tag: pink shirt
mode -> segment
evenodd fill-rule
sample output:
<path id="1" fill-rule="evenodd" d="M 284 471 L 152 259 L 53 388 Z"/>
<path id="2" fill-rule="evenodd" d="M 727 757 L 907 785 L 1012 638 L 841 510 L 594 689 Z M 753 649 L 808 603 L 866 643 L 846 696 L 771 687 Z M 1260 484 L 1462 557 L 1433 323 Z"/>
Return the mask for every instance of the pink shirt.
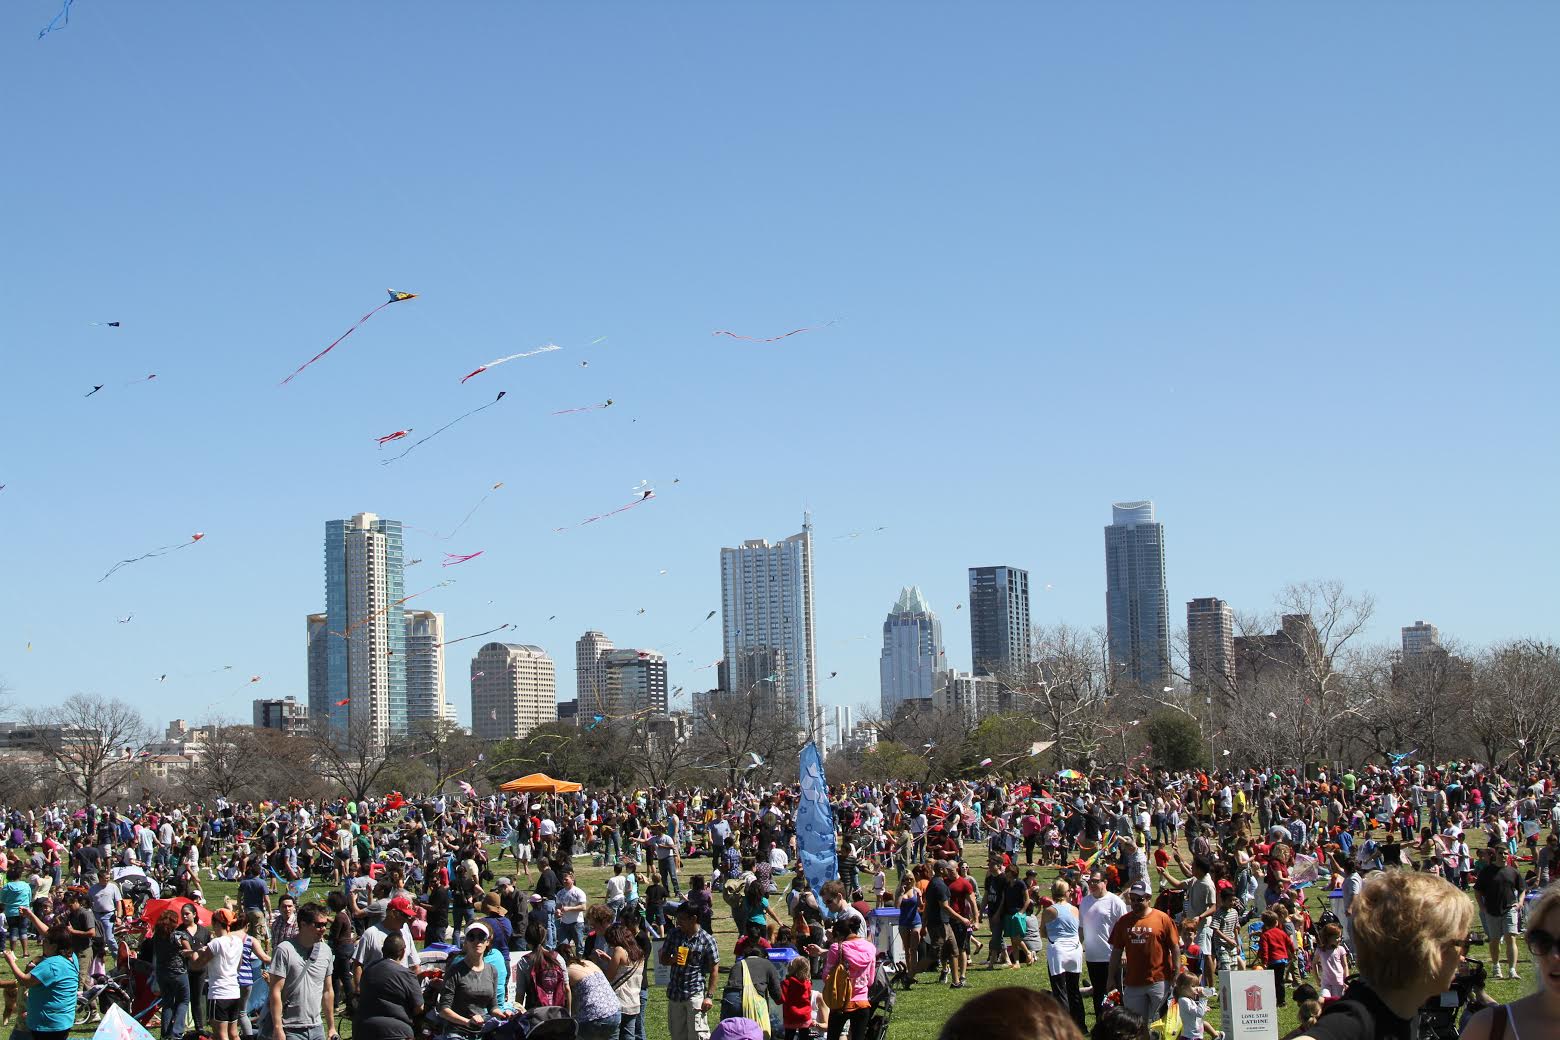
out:
<path id="1" fill-rule="evenodd" d="M 1321 986 L 1321 995 L 1324 999 L 1341 998 L 1346 987 L 1346 972 L 1347 960 L 1346 949 L 1341 943 L 1331 949 L 1319 948 L 1317 952 L 1317 960 Z"/>

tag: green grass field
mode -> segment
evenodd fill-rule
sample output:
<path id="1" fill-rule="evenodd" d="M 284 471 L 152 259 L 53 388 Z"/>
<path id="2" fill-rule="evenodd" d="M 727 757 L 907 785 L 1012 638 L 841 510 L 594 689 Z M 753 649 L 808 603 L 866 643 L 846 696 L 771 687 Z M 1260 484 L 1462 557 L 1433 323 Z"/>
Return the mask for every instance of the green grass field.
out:
<path id="1" fill-rule="evenodd" d="M 955 991 L 935 983 L 933 975 L 925 974 L 913 991 L 899 994 L 890 1035 L 897 1040 L 933 1040 L 948 1017 L 966 1001 L 989 989 L 1016 984 L 1046 990 L 1050 989 L 1043 963 L 1018 969 L 985 970 L 978 967 L 969 973 L 970 988 Z M 612 870 L 592 867 L 587 857 L 579 857 L 574 864 L 577 882 L 595 902 L 604 899 L 604 886 Z M 1523 981 L 1492 981 L 1488 990 L 1496 1001 L 1511 1001 L 1532 990 L 1531 964 L 1522 950 Z M 669 1040 L 663 991 L 653 989 L 647 1013 L 647 1035 L 654 1040 Z M 723 957 L 728 959 L 737 935 L 729 913 L 717 898 L 715 934 Z M 209 881 L 203 883 L 208 905 L 215 908 L 226 898 L 236 897 L 237 883 Z M 1308 890 L 1307 905 L 1314 919 L 1327 907 L 1325 895 Z M 1281 1014 L 1282 1036 L 1299 1025 L 1292 1000 Z M 513 875 L 513 862 L 491 863 L 495 876 Z M 971 846 L 967 850 L 973 864 L 984 862 L 984 848 Z M 683 878 L 708 866 L 708 860 L 686 864 Z M 1049 867 L 1039 869 L 1046 885 L 1057 876 L 1057 868 Z M 343 1037 L 351 1036 L 350 1022 L 340 1024 Z M 974 964 L 984 963 L 984 952 L 973 958 Z M 1209 1017 L 1217 1026 L 1216 1004 Z M 516 882 L 524 891 L 528 886 L 520 876 Z M 1473 955 L 1482 959 L 1487 953 L 1476 949 Z M 76 1031 L 90 1036 L 91 1028 Z M 489 850 L 496 858 L 497 846 Z M 8 973 L 2 962 L 0 973 Z M 1088 1024 L 1093 1025 L 1092 1009 Z"/>

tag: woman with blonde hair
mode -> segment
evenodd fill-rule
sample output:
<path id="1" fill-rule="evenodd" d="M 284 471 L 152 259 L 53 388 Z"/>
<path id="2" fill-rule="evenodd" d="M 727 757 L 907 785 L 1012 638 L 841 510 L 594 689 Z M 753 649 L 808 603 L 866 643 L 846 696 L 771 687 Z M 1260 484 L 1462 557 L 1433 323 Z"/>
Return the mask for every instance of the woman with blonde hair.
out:
<path id="1" fill-rule="evenodd" d="M 1413 1036 L 1418 1010 L 1430 997 L 1448 991 L 1470 946 L 1474 907 L 1466 895 L 1444 880 L 1425 873 L 1391 870 L 1374 873 L 1363 885 L 1350 908 L 1359 980 L 1346 989 L 1342 998 L 1327 1007 L 1318 1021 L 1298 1034 L 1311 1040 L 1372 1040 Z"/>
<path id="2" fill-rule="evenodd" d="M 1487 1008 L 1469 1020 L 1462 1034 L 1463 1040 L 1522 1040 L 1560 1035 L 1560 882 L 1547 887 L 1530 909 L 1524 938 L 1533 960 L 1537 987 L 1535 992 L 1508 1005 Z"/>

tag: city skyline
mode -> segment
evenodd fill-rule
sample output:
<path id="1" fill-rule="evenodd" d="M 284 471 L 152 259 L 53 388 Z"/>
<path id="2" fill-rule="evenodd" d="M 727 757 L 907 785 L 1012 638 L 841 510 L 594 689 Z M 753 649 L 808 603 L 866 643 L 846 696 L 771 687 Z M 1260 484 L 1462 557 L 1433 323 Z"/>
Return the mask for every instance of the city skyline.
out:
<path id="1" fill-rule="evenodd" d="M 1151 498 L 1168 525 L 1170 627 L 1190 600 L 1214 595 L 1240 615 L 1269 611 L 1287 583 L 1335 579 L 1377 601 L 1364 641 L 1393 648 L 1416 619 L 1433 620 L 1448 647 L 1557 636 L 1551 601 L 1560 566 L 1516 520 L 1560 507 L 1560 488 L 1532 473 L 1557 442 L 1546 395 L 1560 373 L 1553 337 L 1555 135 L 1541 134 L 1560 75 L 1548 52 L 1560 7 L 1531 7 L 1520 21 L 1447 5 L 1352 10 L 1348 33 L 1298 7 L 1111 9 L 1009 4 L 997 21 L 944 17 L 867 0 L 831 12 L 829 27 L 771 8 L 523 6 L 484 9 L 481 33 L 429 5 L 375 20 L 350 7 L 277 0 L 264 18 L 241 6 L 194 18 L 170 6 L 95 5 L 42 42 L 28 5 L 0 8 L 0 48 L 13 97 L 51 97 L 48 112 L 18 109 L 1 191 L 17 200 L 0 266 L 7 295 L 0 435 L 16 447 L 0 464 L 0 674 L 9 714 L 84 692 L 120 697 L 157 716 L 246 719 L 251 698 L 311 693 L 306 618 L 321 602 L 320 522 L 368 508 L 403 522 L 405 605 L 446 615 L 448 699 L 468 723 L 467 649 L 491 638 L 545 647 L 569 691 L 573 640 L 589 627 L 666 654 L 673 686 L 710 686 L 722 646 L 714 552 L 746 536 L 787 534 L 812 512 L 817 700 L 823 705 L 877 700 L 883 609 L 914 582 L 943 619 L 951 668 L 969 671 L 967 567 L 1005 561 L 1029 571 L 1032 625 L 1103 626 L 1099 533 L 1109 502 Z M 395 128 L 342 149 L 341 113 L 364 111 L 394 98 Z M 278 384 L 394 288 L 410 292 L 285 386 Z M 461 382 L 479 363 L 558 345 Z M 753 76 L 752 67 L 792 67 L 806 53 L 806 76 Z M 1400 479 L 1407 451 L 1440 480 Z M 926 77 L 905 54 L 933 54 L 946 75 Z"/>
<path id="2" fill-rule="evenodd" d="M 884 718 L 892 718 L 903 701 L 929 699 L 933 694 L 939 672 L 947 668 L 941 622 L 930 607 L 918 586 L 906 586 L 884 620 L 880 668 L 880 693 L 879 708 Z"/>

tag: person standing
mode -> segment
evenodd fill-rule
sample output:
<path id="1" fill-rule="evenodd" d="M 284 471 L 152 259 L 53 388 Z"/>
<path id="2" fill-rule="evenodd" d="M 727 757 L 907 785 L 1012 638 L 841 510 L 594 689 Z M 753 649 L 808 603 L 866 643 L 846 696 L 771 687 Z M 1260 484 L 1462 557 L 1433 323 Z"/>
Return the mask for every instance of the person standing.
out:
<path id="1" fill-rule="evenodd" d="M 323 906 L 309 902 L 297 910 L 298 936 L 277 945 L 265 973 L 270 986 L 269 996 L 271 1040 L 337 1040 L 332 980 L 335 957 L 324 937 L 328 914 Z"/>
<path id="2" fill-rule="evenodd" d="M 1170 916 L 1150 906 L 1151 895 L 1145 882 L 1136 882 L 1129 889 L 1129 912 L 1117 921 L 1110 934 L 1111 956 L 1106 987 L 1121 990 L 1123 1006 L 1151 1022 L 1159 1018 L 1169 992 L 1169 984 L 1179 972 L 1181 963 L 1178 932 Z"/>
<path id="3" fill-rule="evenodd" d="M 404 952 L 400 960 L 409 968 L 414 968 L 418 962 L 415 943 L 408 924 L 415 915 L 415 908 L 408 897 L 398 895 L 387 902 L 383 921 L 379 924 L 371 925 L 363 931 L 353 954 L 355 984 L 360 984 L 361 972 L 383 956 L 383 941 L 390 934 L 402 935 Z"/>
<path id="4" fill-rule="evenodd" d="M 178 928 L 178 916 L 170 909 L 162 911 L 155 922 L 153 934 L 142 942 L 139 953 L 140 958 L 151 963 L 162 1003 L 161 1016 L 161 1036 L 166 1040 L 183 1040 L 191 1000 L 188 963 L 194 953 L 188 933 Z"/>
<path id="5" fill-rule="evenodd" d="M 560 886 L 556 896 L 560 926 L 559 933 L 561 938 L 574 940 L 576 951 L 583 952 L 585 947 L 585 912 L 588 901 L 586 893 L 576 885 L 573 870 L 565 868 L 560 879 Z"/>
<path id="6" fill-rule="evenodd" d="M 1079 941 L 1079 913 L 1069 900 L 1071 889 L 1065 880 L 1057 879 L 1052 886 L 1052 903 L 1043 910 L 1043 918 L 1047 939 L 1046 960 L 1052 994 L 1068 1009 L 1080 1032 L 1085 1029 L 1085 1011 L 1079 983 L 1083 962 L 1082 950 Z"/>
<path id="7" fill-rule="evenodd" d="M 1089 877 L 1087 890 L 1080 903 L 1080 926 L 1082 934 L 1084 959 L 1091 986 L 1095 1020 L 1101 1015 L 1107 988 L 1111 955 L 1110 936 L 1116 922 L 1127 914 L 1129 908 L 1120 897 L 1107 889 L 1105 876 L 1096 869 Z"/>
<path id="8" fill-rule="evenodd" d="M 1503 978 L 1501 954 L 1504 950 L 1512 979 L 1520 978 L 1517 969 L 1517 943 L 1521 880 L 1516 870 L 1505 863 L 1505 857 L 1499 848 L 1491 847 L 1483 849 L 1484 859 L 1473 886 L 1479 902 L 1483 926 L 1488 940 L 1490 961 L 1495 979 Z"/>
<path id="9" fill-rule="evenodd" d="M 556 896 L 561 883 L 547 855 L 538 859 L 538 872 L 533 894 L 541 898 L 541 910 L 546 914 L 546 943 L 549 948 L 555 948 L 557 940 L 557 907 Z"/>
<path id="10" fill-rule="evenodd" d="M 668 1006 L 668 1027 L 672 1040 L 708 1040 L 710 1032 L 707 1014 L 713 1003 L 711 996 L 715 989 L 719 960 L 718 948 L 712 936 L 700 928 L 696 911 L 682 903 L 674 913 L 676 929 L 664 942 L 659 957 L 661 963 L 671 968 L 666 994 Z"/>
<path id="11" fill-rule="evenodd" d="M 80 974 L 79 963 L 71 948 L 70 937 L 63 927 L 56 925 L 46 931 L 41 940 L 43 956 L 29 971 L 20 967 L 13 952 L 7 948 L 3 955 L 26 1002 L 25 1020 L 26 1030 L 34 1040 L 65 1040 L 75 1021 Z"/>
<path id="12" fill-rule="evenodd" d="M 410 969 L 400 962 L 405 953 L 400 935 L 386 936 L 383 947 L 385 955 L 364 971 L 353 1026 L 353 1040 L 411 1040 L 415 1035 L 414 1024 L 423 1013 L 422 987 Z"/>

